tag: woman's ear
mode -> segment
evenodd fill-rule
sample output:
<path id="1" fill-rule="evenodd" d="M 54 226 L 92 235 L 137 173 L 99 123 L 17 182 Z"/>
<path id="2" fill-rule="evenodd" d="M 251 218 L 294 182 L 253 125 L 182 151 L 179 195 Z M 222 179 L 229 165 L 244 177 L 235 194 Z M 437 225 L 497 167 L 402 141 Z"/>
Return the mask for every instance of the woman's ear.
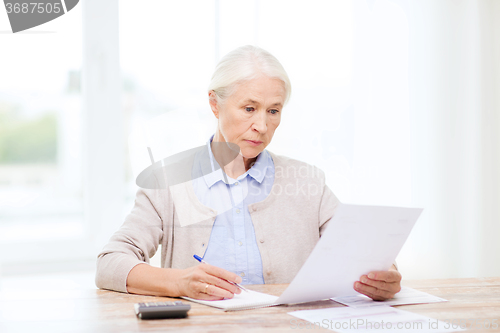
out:
<path id="1" fill-rule="evenodd" d="M 218 97 L 216 94 L 212 89 L 209 93 L 209 103 L 212 111 L 217 119 L 219 118 L 219 104 Z"/>

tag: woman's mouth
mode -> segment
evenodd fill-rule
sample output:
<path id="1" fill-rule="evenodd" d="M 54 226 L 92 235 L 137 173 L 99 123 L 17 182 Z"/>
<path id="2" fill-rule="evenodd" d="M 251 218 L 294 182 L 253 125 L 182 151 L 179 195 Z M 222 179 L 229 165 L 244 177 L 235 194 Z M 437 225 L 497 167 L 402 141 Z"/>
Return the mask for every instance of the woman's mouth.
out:
<path id="1" fill-rule="evenodd" d="M 248 143 L 253 146 L 257 146 L 263 143 L 262 141 L 244 140 Z"/>

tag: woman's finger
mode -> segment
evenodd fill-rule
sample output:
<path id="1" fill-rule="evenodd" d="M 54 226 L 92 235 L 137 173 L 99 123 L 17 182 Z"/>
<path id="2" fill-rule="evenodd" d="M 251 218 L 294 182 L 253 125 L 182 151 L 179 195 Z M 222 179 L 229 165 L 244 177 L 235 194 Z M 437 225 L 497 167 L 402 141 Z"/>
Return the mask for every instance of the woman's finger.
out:
<path id="1" fill-rule="evenodd" d="M 240 283 L 242 278 L 233 273 L 217 267 L 205 264 L 204 265 L 200 265 L 203 269 L 205 276 L 202 277 L 207 280 L 205 281 L 220 288 L 228 291 L 234 294 L 238 294 L 242 292 L 238 287 L 228 281 L 238 280 L 233 278 L 238 276 Z M 234 280 L 228 280 L 228 278 L 232 278 Z"/>
<path id="2" fill-rule="evenodd" d="M 374 280 L 369 278 L 365 275 L 362 275 L 359 281 L 366 285 L 368 285 L 376 288 L 382 290 L 387 291 L 392 293 L 396 293 L 400 291 L 401 289 L 399 282 L 389 282 L 378 280 Z"/>
<path id="3" fill-rule="evenodd" d="M 233 294 L 225 290 L 213 285 L 204 282 L 200 282 L 196 284 L 195 288 L 197 291 L 195 298 L 203 300 L 221 300 L 227 298 L 232 298 Z"/>
<path id="4" fill-rule="evenodd" d="M 236 292 L 236 294 L 241 293 L 241 290 L 236 286 L 221 278 L 210 274 L 210 272 L 213 272 L 207 264 L 203 264 L 196 267 L 193 272 L 190 290 L 196 293 L 196 298 L 201 299 L 215 299 L 232 298 Z"/>
<path id="5" fill-rule="evenodd" d="M 402 278 L 401 274 L 397 271 L 393 270 L 389 270 L 387 271 L 374 271 L 367 274 L 367 277 L 372 280 L 384 281 L 389 283 L 394 282 L 400 282 Z"/>
<path id="6" fill-rule="evenodd" d="M 395 294 L 394 292 L 391 292 L 384 290 L 379 289 L 372 286 L 367 285 L 357 281 L 357 282 L 354 283 L 354 289 L 359 292 L 366 295 L 375 300 L 383 300 L 392 298 Z"/>
<path id="7" fill-rule="evenodd" d="M 230 283 L 226 280 L 220 278 L 216 276 L 208 275 L 208 282 L 222 289 L 224 289 L 234 294 L 238 294 L 242 292 L 241 291 L 238 287 L 231 283 Z"/>

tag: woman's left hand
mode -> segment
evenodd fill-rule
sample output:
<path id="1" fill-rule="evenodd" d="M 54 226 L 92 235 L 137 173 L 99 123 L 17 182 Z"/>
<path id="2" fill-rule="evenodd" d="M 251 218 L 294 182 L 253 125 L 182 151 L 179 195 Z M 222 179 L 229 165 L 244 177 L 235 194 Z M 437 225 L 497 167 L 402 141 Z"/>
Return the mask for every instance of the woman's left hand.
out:
<path id="1" fill-rule="evenodd" d="M 360 277 L 360 280 L 354 283 L 354 289 L 359 292 L 377 301 L 381 301 L 390 299 L 401 290 L 401 284 L 400 284 L 402 277 L 398 271 L 391 268 L 389 271 L 374 271 Z"/>

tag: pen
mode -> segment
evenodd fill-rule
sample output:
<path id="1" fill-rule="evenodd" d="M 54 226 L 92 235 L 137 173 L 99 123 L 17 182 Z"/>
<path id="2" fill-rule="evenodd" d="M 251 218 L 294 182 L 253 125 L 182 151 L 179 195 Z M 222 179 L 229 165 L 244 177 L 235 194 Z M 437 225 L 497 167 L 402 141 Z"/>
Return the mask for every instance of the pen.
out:
<path id="1" fill-rule="evenodd" d="M 249 291 L 241 285 L 237 283 L 230 281 L 225 280 L 228 282 L 247 292 Z M 197 255 L 193 255 L 194 258 L 200 262 L 205 264 L 209 264 L 207 262 L 202 259 L 202 258 Z"/>

